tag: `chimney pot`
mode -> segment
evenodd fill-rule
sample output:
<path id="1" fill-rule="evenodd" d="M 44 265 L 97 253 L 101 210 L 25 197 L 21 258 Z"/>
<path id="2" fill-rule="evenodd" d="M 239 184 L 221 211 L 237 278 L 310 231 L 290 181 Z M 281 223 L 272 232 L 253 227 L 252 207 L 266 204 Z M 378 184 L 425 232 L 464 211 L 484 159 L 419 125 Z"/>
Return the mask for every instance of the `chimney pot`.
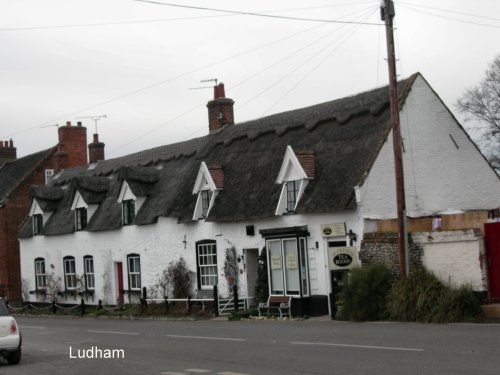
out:
<path id="1" fill-rule="evenodd" d="M 14 144 L 12 139 L 10 139 L 10 147 L 14 147 Z"/>
<path id="2" fill-rule="evenodd" d="M 67 121 L 66 124 L 66 126 L 69 126 L 67 127 L 71 126 L 71 121 Z"/>
<path id="3" fill-rule="evenodd" d="M 81 127 L 82 126 L 82 122 L 80 121 L 79 121 L 76 123 L 78 124 L 76 125 Z"/>

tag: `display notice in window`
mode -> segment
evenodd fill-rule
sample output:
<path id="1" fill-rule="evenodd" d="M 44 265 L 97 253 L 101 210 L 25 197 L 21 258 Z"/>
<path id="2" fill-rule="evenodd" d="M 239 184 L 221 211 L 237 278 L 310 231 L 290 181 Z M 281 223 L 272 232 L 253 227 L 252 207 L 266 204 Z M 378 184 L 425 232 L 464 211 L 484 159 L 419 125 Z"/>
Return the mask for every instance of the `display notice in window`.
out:
<path id="1" fill-rule="evenodd" d="M 271 256 L 271 269 L 281 269 L 281 257 L 279 256 Z"/>
<path id="2" fill-rule="evenodd" d="M 286 255 L 286 265 L 287 269 L 297 269 L 298 267 L 297 256 L 294 254 L 290 254 Z"/>

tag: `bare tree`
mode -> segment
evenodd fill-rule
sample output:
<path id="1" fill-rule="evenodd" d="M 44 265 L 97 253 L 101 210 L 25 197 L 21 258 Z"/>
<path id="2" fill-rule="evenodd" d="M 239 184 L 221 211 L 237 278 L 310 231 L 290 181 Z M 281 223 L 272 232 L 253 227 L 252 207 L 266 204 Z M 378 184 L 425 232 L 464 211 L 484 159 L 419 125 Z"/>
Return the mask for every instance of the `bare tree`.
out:
<path id="1" fill-rule="evenodd" d="M 481 148 L 497 171 L 500 172 L 500 55 L 497 55 L 489 65 L 485 73 L 485 76 L 479 84 L 466 90 L 462 96 L 458 99 L 456 106 L 459 111 L 467 116 L 466 121 L 472 118 L 476 119 L 486 124 L 486 129 L 483 133 L 479 143 Z"/>

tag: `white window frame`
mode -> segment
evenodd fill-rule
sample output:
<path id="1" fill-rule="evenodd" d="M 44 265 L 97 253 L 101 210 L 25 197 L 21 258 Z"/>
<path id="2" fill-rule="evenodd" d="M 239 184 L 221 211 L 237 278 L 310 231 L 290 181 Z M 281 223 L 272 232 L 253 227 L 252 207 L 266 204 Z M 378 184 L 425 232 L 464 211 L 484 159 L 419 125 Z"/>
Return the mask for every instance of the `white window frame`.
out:
<path id="1" fill-rule="evenodd" d="M 76 274 L 76 262 L 74 257 L 72 256 L 68 256 L 63 258 L 64 277 L 65 283 L 65 290 L 75 290 L 77 285 Z"/>
<path id="2" fill-rule="evenodd" d="M 32 214 L 33 226 L 33 234 L 34 236 L 38 235 L 42 235 L 41 234 L 43 227 L 43 214 L 34 214 L 33 216 Z"/>
<path id="3" fill-rule="evenodd" d="M 94 264 L 94 261 L 92 256 L 84 256 L 84 268 L 85 286 L 86 290 L 94 290 L 95 288 Z"/>
<path id="4" fill-rule="evenodd" d="M 269 291 L 271 295 L 280 295 L 291 296 L 299 298 L 310 296 L 310 284 L 308 268 L 308 262 L 307 241 L 305 237 L 281 237 L 283 238 L 266 239 L 266 247 L 268 262 L 268 269 Z M 287 265 L 287 261 L 285 255 L 285 249 L 284 242 L 295 240 L 297 252 L 297 262 L 299 281 L 299 288 L 298 293 L 294 290 L 289 290 L 287 283 L 287 274 L 288 270 Z M 282 291 L 273 293 L 272 277 L 271 272 L 273 266 L 270 251 L 270 243 L 280 243 L 280 258 L 281 274 L 283 289 Z"/>
<path id="5" fill-rule="evenodd" d="M 135 209 L 135 200 L 132 199 L 122 200 L 122 223 L 125 227 L 125 225 L 130 225 L 134 222 L 136 210 Z"/>
<path id="6" fill-rule="evenodd" d="M 279 215 L 288 214 L 294 213 L 306 187 L 309 181 L 308 179 L 303 179 L 301 180 L 297 180 L 287 181 L 283 182 L 283 185 L 275 214 L 275 215 Z M 288 184 L 292 182 L 295 184 L 299 183 L 299 188 L 297 193 L 293 210 L 289 210 L 288 203 Z"/>
<path id="7" fill-rule="evenodd" d="M 129 285 L 129 290 L 139 290 L 140 292 L 141 286 L 141 273 L 140 254 L 131 254 L 127 256 L 128 283 Z"/>
<path id="8" fill-rule="evenodd" d="M 36 290 L 45 290 L 46 286 L 46 276 L 45 263 L 45 259 L 43 258 L 37 258 L 34 260 L 35 272 L 35 282 Z"/>
<path id="9" fill-rule="evenodd" d="M 54 177 L 55 171 L 54 169 L 45 169 L 45 185 L 51 184 L 49 183 L 52 182 L 52 181 Z"/>
<path id="10" fill-rule="evenodd" d="M 216 242 L 197 243 L 197 261 L 199 280 L 199 285 L 200 289 L 212 289 L 214 285 L 218 285 L 217 249 Z"/>
<path id="11" fill-rule="evenodd" d="M 82 207 L 75 209 L 75 230 L 77 231 L 81 231 L 86 229 L 88 222 L 88 212 L 86 208 Z M 86 212 L 84 216 L 85 220 L 82 220 L 83 216 L 82 217 L 82 212 Z"/>

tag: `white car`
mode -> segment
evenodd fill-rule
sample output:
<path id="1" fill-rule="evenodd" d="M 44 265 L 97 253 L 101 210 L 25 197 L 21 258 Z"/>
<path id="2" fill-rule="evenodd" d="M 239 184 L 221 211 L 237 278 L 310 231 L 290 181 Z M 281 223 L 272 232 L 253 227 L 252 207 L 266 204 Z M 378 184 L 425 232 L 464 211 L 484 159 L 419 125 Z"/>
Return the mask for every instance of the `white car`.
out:
<path id="1" fill-rule="evenodd" d="M 9 364 L 18 364 L 21 359 L 21 351 L 22 337 L 16 321 L 9 313 L 4 301 L 0 297 L 0 355 L 7 360 Z"/>

